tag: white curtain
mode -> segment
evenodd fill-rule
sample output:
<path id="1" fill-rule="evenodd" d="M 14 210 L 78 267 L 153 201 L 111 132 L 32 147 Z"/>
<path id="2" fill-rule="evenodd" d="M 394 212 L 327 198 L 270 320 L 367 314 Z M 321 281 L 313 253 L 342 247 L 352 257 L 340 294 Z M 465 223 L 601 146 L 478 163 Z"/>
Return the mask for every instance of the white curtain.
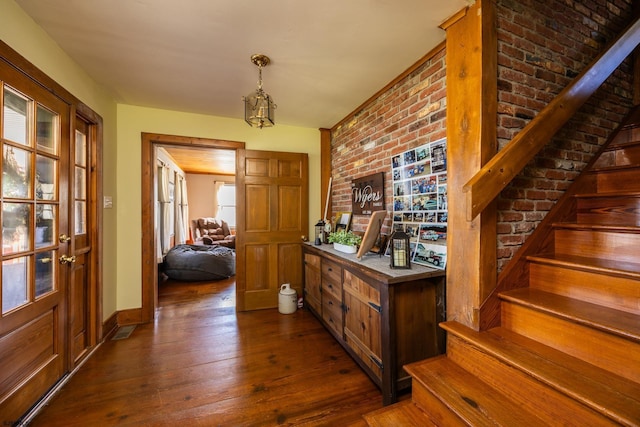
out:
<path id="1" fill-rule="evenodd" d="M 174 220 L 175 240 L 175 244 L 184 244 L 186 241 L 186 230 L 183 204 L 185 203 L 183 199 L 185 195 L 183 192 L 185 190 L 184 181 L 184 177 L 180 176 L 176 171 L 174 181 L 175 185 L 174 204 Z"/>
<path id="2" fill-rule="evenodd" d="M 190 229 L 189 224 L 189 211 L 188 206 L 187 187 L 186 180 L 183 176 L 180 182 L 181 184 L 181 192 L 182 212 L 182 216 L 185 238 L 188 239 L 188 230 Z"/>
<path id="3" fill-rule="evenodd" d="M 213 217 L 216 218 L 218 217 L 219 207 L 218 193 L 220 189 L 226 184 L 222 181 L 214 181 L 214 188 L 212 200 L 213 208 Z"/>
<path id="4" fill-rule="evenodd" d="M 169 185 L 170 178 L 169 174 L 170 174 L 169 168 L 164 165 L 162 165 L 160 169 L 158 188 L 158 199 L 160 203 L 160 237 L 161 257 L 168 252 L 170 247 L 171 221 L 170 202 L 171 204 Z"/>

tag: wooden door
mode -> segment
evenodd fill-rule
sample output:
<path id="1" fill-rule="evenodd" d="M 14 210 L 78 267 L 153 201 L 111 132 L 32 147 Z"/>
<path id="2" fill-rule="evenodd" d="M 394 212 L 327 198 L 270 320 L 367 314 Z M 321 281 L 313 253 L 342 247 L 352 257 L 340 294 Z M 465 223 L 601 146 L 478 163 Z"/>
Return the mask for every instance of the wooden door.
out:
<path id="1" fill-rule="evenodd" d="M 308 154 L 242 150 L 238 150 L 237 161 L 237 235 L 236 250 L 237 274 L 236 278 L 237 300 L 237 310 L 242 311 L 277 307 L 280 284 L 289 283 L 301 296 L 302 288 L 302 240 L 307 238 L 308 228 Z"/>
<path id="2" fill-rule="evenodd" d="M 68 364 L 68 354 L 66 336 L 69 263 L 61 264 L 59 260 L 69 256 L 70 241 L 58 237 L 62 234 L 69 235 L 69 210 L 68 183 L 71 106 L 0 60 L 0 101 L 2 105 L 0 117 L 0 142 L 3 158 L 2 175 L 0 179 L 0 213 L 2 217 L 2 232 L 0 308 L 0 424 L 11 425 L 65 374 Z"/>
<path id="3" fill-rule="evenodd" d="M 90 264 L 92 247 L 92 236 L 91 229 L 95 227 L 92 220 L 90 204 L 94 169 L 90 167 L 95 145 L 95 128 L 80 117 L 76 117 L 76 125 L 75 136 L 71 150 L 72 176 L 71 180 L 70 203 L 72 210 L 70 232 L 70 248 L 69 252 L 72 256 L 69 268 L 71 270 L 69 288 L 69 339 L 72 368 L 83 359 L 93 342 L 91 323 L 91 307 L 93 306 L 90 273 L 91 268 Z"/>

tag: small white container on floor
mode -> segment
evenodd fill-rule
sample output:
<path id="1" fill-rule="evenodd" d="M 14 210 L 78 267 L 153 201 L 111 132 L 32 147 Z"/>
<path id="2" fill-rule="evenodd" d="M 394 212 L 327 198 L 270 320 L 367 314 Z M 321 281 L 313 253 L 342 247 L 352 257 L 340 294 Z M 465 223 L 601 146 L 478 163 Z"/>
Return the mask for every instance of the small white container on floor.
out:
<path id="1" fill-rule="evenodd" d="M 279 294 L 279 312 L 282 314 L 289 314 L 294 313 L 297 309 L 298 302 L 297 293 L 295 290 L 290 288 L 290 284 L 282 284 Z"/>

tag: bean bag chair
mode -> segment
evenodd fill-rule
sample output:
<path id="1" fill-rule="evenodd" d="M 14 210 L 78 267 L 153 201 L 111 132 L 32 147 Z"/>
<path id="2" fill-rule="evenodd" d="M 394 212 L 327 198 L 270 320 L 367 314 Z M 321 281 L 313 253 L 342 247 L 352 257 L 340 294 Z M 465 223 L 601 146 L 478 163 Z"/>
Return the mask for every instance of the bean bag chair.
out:
<path id="1" fill-rule="evenodd" d="M 224 279 L 235 275 L 235 254 L 234 250 L 221 246 L 214 246 L 181 244 L 174 247 L 167 253 L 164 259 L 164 272 L 169 278 L 184 281 L 194 281 L 217 280 Z"/>

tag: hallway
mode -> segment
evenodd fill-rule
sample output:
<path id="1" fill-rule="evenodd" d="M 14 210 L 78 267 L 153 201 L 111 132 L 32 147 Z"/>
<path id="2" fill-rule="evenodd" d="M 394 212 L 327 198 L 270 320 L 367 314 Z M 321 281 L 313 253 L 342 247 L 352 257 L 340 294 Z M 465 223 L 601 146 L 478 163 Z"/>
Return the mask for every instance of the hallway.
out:
<path id="1" fill-rule="evenodd" d="M 102 346 L 30 425 L 35 426 L 181 425 L 198 426 L 364 425 L 360 415 L 383 406 L 380 391 L 312 315 L 304 309 L 290 315 L 281 315 L 275 310 L 235 313 L 235 284 L 233 279 L 208 283 L 184 283 L 167 281 L 159 286 L 159 308 L 155 324 L 139 325 L 127 340 L 107 340 Z"/>

